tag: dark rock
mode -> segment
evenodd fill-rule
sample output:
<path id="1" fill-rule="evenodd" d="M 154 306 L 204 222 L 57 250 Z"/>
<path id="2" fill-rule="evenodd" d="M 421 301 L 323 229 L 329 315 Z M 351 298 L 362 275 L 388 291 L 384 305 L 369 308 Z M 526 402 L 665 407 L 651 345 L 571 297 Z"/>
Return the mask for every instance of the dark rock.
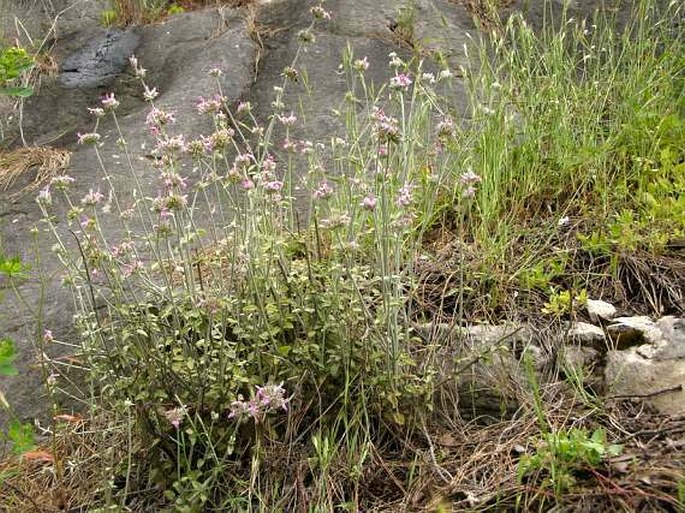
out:
<path id="1" fill-rule="evenodd" d="M 128 63 L 128 59 L 135 51 L 139 42 L 139 36 L 131 30 L 122 30 L 110 29 L 102 32 L 94 37 L 84 46 L 66 58 L 60 67 L 58 82 L 63 88 L 95 88 L 110 85 L 124 69 Z"/>

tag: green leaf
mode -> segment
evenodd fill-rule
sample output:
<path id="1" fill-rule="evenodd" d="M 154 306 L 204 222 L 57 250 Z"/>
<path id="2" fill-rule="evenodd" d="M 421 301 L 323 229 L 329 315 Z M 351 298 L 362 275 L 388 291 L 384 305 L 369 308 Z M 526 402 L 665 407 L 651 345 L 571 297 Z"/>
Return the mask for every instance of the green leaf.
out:
<path id="1" fill-rule="evenodd" d="M 29 97 L 33 95 L 34 91 L 32 87 L 26 87 L 19 86 L 15 87 L 10 87 L 0 88 L 0 94 L 3 95 L 15 97 L 25 98 Z"/>
<path id="2" fill-rule="evenodd" d="M 8 432 L 8 437 L 13 444 L 12 452 L 16 454 L 22 454 L 36 448 L 33 429 L 30 423 L 23 424 L 16 420 L 12 420 L 9 425 Z"/>
<path id="3" fill-rule="evenodd" d="M 14 366 L 10 364 L 0 364 L 0 376 L 16 376 L 18 373 L 18 371 L 15 366 Z"/>
<path id="4" fill-rule="evenodd" d="M 9 339 L 0 339 L 0 375 L 11 376 L 18 374 L 16 367 L 12 364 L 17 355 L 13 341 Z"/>
<path id="5" fill-rule="evenodd" d="M 0 274 L 4 274 L 8 277 L 21 277 L 25 276 L 27 268 L 21 261 L 19 257 L 15 257 L 9 258 L 0 255 Z"/>

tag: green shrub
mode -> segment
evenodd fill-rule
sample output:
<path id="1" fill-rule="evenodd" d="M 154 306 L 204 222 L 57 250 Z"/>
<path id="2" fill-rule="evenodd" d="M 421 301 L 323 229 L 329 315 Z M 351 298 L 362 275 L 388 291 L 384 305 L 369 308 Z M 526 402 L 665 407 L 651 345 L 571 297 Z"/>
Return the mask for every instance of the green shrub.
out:
<path id="1" fill-rule="evenodd" d="M 21 85 L 16 85 L 17 80 L 21 78 L 24 74 L 34 66 L 34 59 L 28 55 L 25 49 L 18 47 L 8 47 L 0 51 L 0 95 L 5 95 L 24 98 L 33 94 L 33 88 Z"/>
<path id="2" fill-rule="evenodd" d="M 271 116 L 258 121 L 248 104 L 228 105 L 221 89 L 220 70 L 212 69 L 218 88 L 198 103 L 198 112 L 211 121 L 211 133 L 189 141 L 176 127 L 174 113 L 160 109 L 135 57 L 131 63 L 151 107 L 145 124 L 153 140 L 159 194 L 149 198 L 124 133 L 116 134 L 136 193 L 94 189 L 81 199 L 70 196 L 71 177 L 57 177 L 37 197 L 66 273 L 65 282 L 73 294 L 94 410 L 126 421 L 130 458 L 112 473 L 126 474 L 121 505 L 134 480 L 164 484 L 166 499 L 175 510 L 294 508 L 292 467 L 278 467 L 279 456 L 291 463 L 295 452 L 308 462 L 316 487 L 316 507 L 328 512 L 351 499 L 377 446 L 404 447 L 412 434 L 425 428 L 434 400 L 437 377 L 447 364 L 444 349 L 415 335 L 412 322 L 434 312 L 417 311 L 417 267 L 432 259 L 424 244 L 441 229 L 453 236 L 450 277 L 441 290 L 439 312 L 459 321 L 481 289 L 495 307 L 513 276 L 524 286 L 554 291 L 547 307 L 555 315 L 571 314 L 588 295 L 571 292 L 580 280 L 556 284 L 573 267 L 570 255 L 550 248 L 571 215 L 591 220 L 577 229 L 579 238 L 590 232 L 597 247 L 613 253 L 618 239 L 645 246 L 647 233 L 634 220 L 652 217 L 659 232 L 648 234 L 658 242 L 679 232 L 671 212 L 678 213 L 681 159 L 675 149 L 681 135 L 677 87 L 663 78 L 681 69 L 674 56 L 683 41 L 643 15 L 622 35 L 600 19 L 591 33 L 584 22 L 564 22 L 560 31 L 537 35 L 515 14 L 463 71 L 470 93 L 470 122 L 460 125 L 448 100 L 454 73 L 447 68 L 427 72 L 422 61 L 390 56 L 391 79 L 380 87 L 367 83 L 368 60 L 345 51 L 341 69 L 349 88 L 334 114 L 341 124 L 327 141 L 308 141 L 297 138 L 309 102 L 301 100 L 297 115 L 286 102 L 285 91 L 305 75 L 297 54 L 274 93 Z M 593 465 L 615 449 L 606 446 L 602 432 L 552 434 L 520 468 L 522 478 L 536 469 L 550 472 L 554 491 L 566 489 L 579 467 Z M 116 97 L 107 95 L 97 110 L 94 132 L 79 134 L 79 142 L 101 157 L 100 117 L 111 116 L 118 130 Z M 329 17 L 320 4 L 312 10 L 316 21 L 299 33 L 301 45 L 312 44 L 315 24 Z M 117 216 L 122 236 L 104 230 L 103 216 Z M 604 236 L 617 218 L 620 226 L 612 240 Z M 544 426 L 544 411 L 538 390 L 536 412 Z M 104 184 L 116 183 L 111 172 L 103 165 Z M 76 240 L 63 238 L 66 225 Z"/>
<path id="3" fill-rule="evenodd" d="M 590 469 L 596 469 L 606 458 L 619 455 L 623 449 L 621 445 L 607 444 L 605 430 L 597 429 L 590 434 L 586 430 L 575 428 L 567 432 L 547 433 L 536 445 L 535 453 L 531 455 L 524 455 L 519 462 L 518 471 L 518 479 L 522 480 L 534 473 L 540 473 L 538 484 L 544 488 L 551 488 L 558 497 L 575 485 L 577 474 Z"/>
<path id="4" fill-rule="evenodd" d="M 261 469 L 269 449 L 318 434 L 342 441 L 341 457 L 353 481 L 361 479 L 358 454 L 369 452 L 369 445 L 395 441 L 431 412 L 437 349 L 424 346 L 412 330 L 408 303 L 415 285 L 411 270 L 426 219 L 430 218 L 437 183 L 426 176 L 436 137 L 429 128 L 433 119 L 444 117 L 431 106 L 436 99 L 431 80 L 422 81 L 419 67 L 409 77 L 410 65 L 393 56 L 395 72 L 388 89 L 373 97 L 364 77 L 365 65 L 348 50 L 343 58 L 351 93 L 367 101 L 342 103 L 339 115 L 346 132 L 325 145 L 293 139 L 300 121 L 282 102 L 295 72 L 286 73 L 274 100 L 274 113 L 262 127 L 246 103 L 230 109 L 217 82 L 217 94 L 200 100 L 197 110 L 213 121 L 213 133 L 188 142 L 174 129 L 174 115 L 155 106 L 155 91 L 142 82 L 150 108 L 146 124 L 155 141 L 160 192 L 156 197 L 121 198 L 115 190 L 94 190 L 79 200 L 69 196 L 70 177 L 57 177 L 37 198 L 56 241 L 55 251 L 68 271 L 66 281 L 74 295 L 85 363 L 100 408 L 133 416 L 136 436 L 146 443 L 151 474 L 169 482 L 167 498 L 178 508 L 222 507 L 237 498 L 271 504 L 265 494 L 289 475 L 264 475 Z M 118 215 L 126 235 L 119 241 L 102 229 L 103 215 Z M 65 220 L 77 234 L 77 251 L 60 234 L 59 219 Z M 95 114 L 116 116 L 117 99 L 108 94 Z M 189 160 L 202 174 L 192 187 L 180 164 Z M 79 142 L 99 152 L 99 133 L 79 134 Z M 302 219 L 305 210 L 294 198 L 306 190 L 308 221 Z M 139 175 L 131 163 L 131 177 L 140 191 Z M 119 133 L 119 147 L 128 152 L 125 134 Z M 136 59 L 131 59 L 135 74 L 144 80 Z M 243 463 L 255 480 L 246 485 Z M 218 79 L 221 70 L 209 70 Z"/>
<path id="5" fill-rule="evenodd" d="M 108 27 L 115 25 L 119 17 L 117 10 L 113 9 L 108 9 L 100 12 L 100 22 L 103 26 Z"/>

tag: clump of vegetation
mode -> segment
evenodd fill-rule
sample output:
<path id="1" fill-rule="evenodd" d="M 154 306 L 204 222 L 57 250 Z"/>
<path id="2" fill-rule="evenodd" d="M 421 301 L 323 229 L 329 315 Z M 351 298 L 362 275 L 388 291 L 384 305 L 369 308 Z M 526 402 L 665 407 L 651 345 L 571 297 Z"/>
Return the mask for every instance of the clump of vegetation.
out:
<path id="1" fill-rule="evenodd" d="M 123 26 L 157 22 L 171 16 L 185 12 L 189 8 L 200 6 L 216 4 L 215 0 L 112 0 L 111 8 L 103 10 L 100 14 L 100 23 L 105 26 L 119 25 Z M 221 0 L 221 3 L 229 6 L 238 7 L 251 4 L 254 0 Z"/>
<path id="2" fill-rule="evenodd" d="M 0 47 L 0 95 L 5 95 L 15 97 L 24 98 L 33 95 L 33 88 L 19 83 L 20 79 L 33 67 L 35 63 L 33 58 L 22 47 L 10 47 L 4 48 Z"/>
<path id="3" fill-rule="evenodd" d="M 197 112 L 211 123 L 211 132 L 189 139 L 176 115 L 156 104 L 157 93 L 135 56 L 130 61 L 150 108 L 145 124 L 153 145 L 158 193 L 148 195 L 125 133 L 116 134 L 135 193 L 124 192 L 103 163 L 104 190 L 95 187 L 78 199 L 72 194 L 73 177 L 56 175 L 37 197 L 76 306 L 81 345 L 77 364 L 87 374 L 91 417 L 112 423 L 100 440 L 105 448 L 95 507 L 128 507 L 135 496 L 141 509 L 275 511 L 305 509 L 326 511 L 371 509 L 380 499 L 369 491 L 370 476 L 383 467 L 382 480 L 406 494 L 430 474 L 454 494 L 461 461 L 449 452 L 460 424 L 457 383 L 450 349 L 417 331 L 417 321 L 436 320 L 457 324 L 487 316 L 508 316 L 518 311 L 572 316 L 598 285 L 595 275 L 619 275 L 626 250 L 665 254 L 669 240 L 685 232 L 682 212 L 685 127 L 682 77 L 682 36 L 666 23 L 680 12 L 674 3 L 664 12 L 644 0 L 623 33 L 600 15 L 593 23 L 571 20 L 537 34 L 515 14 L 485 41 L 473 44 L 463 74 L 469 93 L 469 121 L 462 123 L 449 97 L 456 71 L 391 53 L 388 63 L 375 63 L 347 48 L 341 68 L 349 89 L 336 110 L 340 129 L 321 142 L 302 139 L 302 116 L 284 93 L 306 75 L 297 53 L 274 92 L 271 115 L 261 120 L 247 101 L 231 106 L 223 95 L 220 69 L 210 69 L 217 88 L 198 101 Z M 512 482 L 517 474 L 561 502 L 580 471 L 593 468 L 618 451 L 602 430 L 548 430 L 546 392 L 529 361 L 531 387 L 518 415 L 544 433 L 533 454 L 509 465 L 505 478 Z M 109 119 L 116 131 L 118 99 L 109 93 L 95 109 L 94 129 L 77 137 L 99 156 L 104 139 L 99 130 Z M 313 43 L 315 25 L 331 18 L 323 3 L 312 7 L 313 23 L 299 33 L 302 47 Z M 521 495 L 522 483 L 487 497 L 484 508 Z M 475 482 L 486 478 L 468 439 L 459 446 L 468 453 Z M 389 65 L 389 79 L 381 85 L 368 83 L 368 67 Z M 396 473 L 386 469 L 385 457 L 410 462 Z M 494 448 L 492 462 L 512 456 Z M 405 26 L 412 27 L 414 12 L 405 11 Z"/>
<path id="4" fill-rule="evenodd" d="M 24 454 L 35 448 L 33 428 L 30 424 L 22 423 L 14 411 L 0 387 L 0 413 L 9 413 L 10 419 L 6 429 L 0 430 L 0 442 L 10 444 L 12 453 L 17 454 Z M 0 376 L 16 376 L 19 372 L 14 362 L 17 356 L 15 344 L 12 339 L 0 336 Z M 0 252 L 0 283 L 21 278 L 25 275 L 27 268 L 18 257 L 9 257 Z M 5 477 L 0 471 L 0 484 Z M 0 296 L 0 302 L 4 299 Z"/>
<path id="5" fill-rule="evenodd" d="M 567 290 L 561 291 L 555 291 L 553 290 L 550 295 L 549 300 L 543 307 L 542 312 L 547 314 L 551 314 L 559 317 L 567 314 L 571 315 L 587 304 L 588 296 L 586 290 L 582 290 L 577 294 L 573 295 L 572 291 Z"/>
<path id="6" fill-rule="evenodd" d="M 146 23 L 152 23 L 160 20 L 167 16 L 185 12 L 185 8 L 177 3 L 169 0 L 113 0 L 111 9 L 103 10 L 100 14 L 100 21 L 103 26 L 122 25 L 128 25 Z"/>
<path id="7" fill-rule="evenodd" d="M 471 96 L 470 124 L 445 146 L 456 153 L 483 179 L 463 233 L 449 227 L 462 219 L 454 210 L 454 185 L 442 186 L 435 211 L 439 249 L 444 247 L 444 241 L 467 240 L 475 250 L 465 256 L 467 297 L 482 308 L 470 307 L 482 316 L 497 310 L 538 311 L 549 287 L 561 290 L 587 290 L 590 297 L 612 280 L 617 303 L 632 295 L 632 301 L 674 313 L 682 312 L 682 281 L 672 277 L 661 281 L 672 283 L 675 289 L 654 294 L 639 285 L 662 274 L 644 258 L 639 265 L 632 259 L 638 255 L 658 255 L 677 277 L 678 261 L 668 258 L 670 242 L 681 239 L 685 230 L 683 211 L 683 186 L 685 123 L 682 73 L 683 40 L 651 3 L 642 3 L 621 33 L 601 14 L 594 21 L 561 19 L 560 28 L 548 25 L 537 34 L 517 12 L 500 25 L 488 43 L 468 50 L 477 54 L 463 70 Z M 635 269 L 649 270 L 644 275 Z"/>
<path id="8" fill-rule="evenodd" d="M 575 475 L 581 472 L 586 472 L 596 469 L 606 458 L 618 456 L 624 448 L 620 445 L 607 443 L 605 431 L 599 428 L 589 434 L 586 429 L 574 428 L 567 432 L 551 432 L 546 434 L 536 444 L 535 452 L 530 455 L 524 455 L 519 462 L 519 481 L 535 473 L 541 480 L 540 485 L 542 490 L 549 488 L 559 497 L 574 486 L 576 480 Z"/>

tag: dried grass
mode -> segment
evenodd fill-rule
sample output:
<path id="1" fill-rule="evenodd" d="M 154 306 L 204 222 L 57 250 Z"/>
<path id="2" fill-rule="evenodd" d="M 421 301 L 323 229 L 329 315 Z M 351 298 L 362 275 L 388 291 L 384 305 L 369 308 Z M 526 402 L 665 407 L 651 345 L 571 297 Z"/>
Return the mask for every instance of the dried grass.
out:
<path id="1" fill-rule="evenodd" d="M 365 506 L 364 511 L 389 512 L 481 511 L 636 512 L 678 511 L 677 492 L 685 477 L 685 416 L 669 416 L 655 413 L 636 400 L 611 401 L 601 410 L 590 409 L 571 395 L 558 382 L 542 387 L 541 392 L 545 406 L 545 421 L 551 431 L 568 430 L 572 428 L 605 429 L 608 442 L 624 444 L 624 452 L 577 476 L 576 485 L 562 497 L 555 498 L 550 490 L 540 487 L 542 475 L 533 475 L 523 483 L 517 481 L 517 468 L 520 455 L 533 452 L 541 433 L 530 395 L 521 394 L 521 408 L 511 418 L 485 424 L 481 420 L 435 425 L 401 444 L 373 448 L 373 454 L 365 466 L 363 479 L 352 488 L 346 469 L 332 470 L 329 485 L 338 497 L 354 495 Z M 13 457 L 0 463 L 0 511 L 87 511 L 104 500 L 103 488 L 112 478 L 112 469 L 127 459 L 126 429 L 103 419 L 61 424 L 54 445 L 42 449 L 54 456 L 54 461 Z M 264 466 L 277 482 L 284 478 L 290 485 L 279 489 L 304 508 L 313 497 L 306 482 L 309 452 L 276 444 Z M 126 511 L 142 512 L 154 510 L 164 502 L 161 489 L 146 488 L 144 472 L 132 473 L 131 490 Z"/>
<path id="2" fill-rule="evenodd" d="M 54 461 L 39 461 L 21 456 L 11 456 L 0 464 L 0 475 L 5 478 L 0 480 L 0 511 L 40 512 L 45 513 L 63 511 L 86 511 L 98 495 L 98 487 L 102 484 L 107 464 L 103 442 L 107 432 L 106 427 L 82 421 L 78 421 L 71 424 L 60 423 L 54 446 L 43 447 L 44 451 L 52 455 Z M 111 447 L 123 446 L 123 440 L 117 441 L 115 433 L 111 438 Z"/>
<path id="3" fill-rule="evenodd" d="M 63 174 L 69 165 L 71 153 L 67 150 L 49 147 L 30 147 L 26 148 L 19 148 L 8 151 L 0 151 L 0 191 L 7 191 L 15 185 L 19 179 L 24 179 L 19 189 L 10 194 L 9 198 L 12 202 L 24 194 L 34 191 L 45 184 L 54 177 Z M 33 176 L 29 177 L 32 172 Z"/>

